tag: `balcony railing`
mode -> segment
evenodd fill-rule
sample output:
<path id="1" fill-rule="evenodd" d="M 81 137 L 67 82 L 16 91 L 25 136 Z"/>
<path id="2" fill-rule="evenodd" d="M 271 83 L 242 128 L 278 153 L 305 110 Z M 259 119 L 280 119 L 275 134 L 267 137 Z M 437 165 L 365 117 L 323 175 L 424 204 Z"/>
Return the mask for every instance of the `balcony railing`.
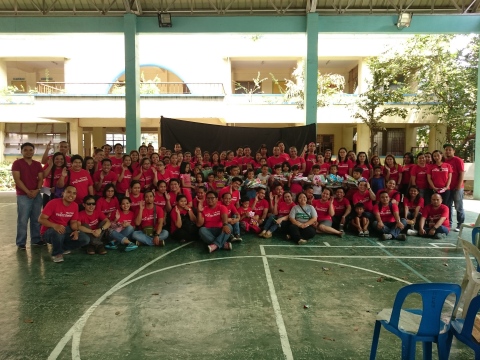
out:
<path id="1" fill-rule="evenodd" d="M 51 95 L 60 96 L 64 95 L 73 96 L 105 96 L 109 95 L 120 96 L 125 96 L 125 82 L 101 83 L 77 83 L 55 82 L 37 82 L 37 95 Z M 203 96 L 225 96 L 225 91 L 222 83 L 195 83 L 173 82 L 140 82 L 140 96 L 176 96 L 180 95 Z"/>

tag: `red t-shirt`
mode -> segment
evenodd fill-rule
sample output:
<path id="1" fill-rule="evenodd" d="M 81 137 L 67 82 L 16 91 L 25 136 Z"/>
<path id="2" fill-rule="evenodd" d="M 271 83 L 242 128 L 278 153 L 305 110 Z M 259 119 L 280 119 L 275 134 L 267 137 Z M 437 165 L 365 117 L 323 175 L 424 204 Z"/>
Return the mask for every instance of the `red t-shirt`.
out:
<path id="1" fill-rule="evenodd" d="M 267 200 L 266 199 L 262 199 L 257 202 L 254 208 L 251 210 L 255 212 L 255 215 L 257 215 L 260 217 L 262 217 L 264 210 L 265 209 L 269 209 L 269 204 Z M 250 202 L 250 206 L 251 208 L 253 204 L 255 200 L 255 199 L 251 199 Z"/>
<path id="2" fill-rule="evenodd" d="M 70 168 L 71 166 L 71 157 L 67 155 L 65 155 L 65 159 L 67 168 Z M 55 155 L 50 155 L 49 154 L 48 159 L 53 159 L 53 156 Z"/>
<path id="3" fill-rule="evenodd" d="M 121 181 L 117 181 L 116 186 L 116 191 L 121 194 L 125 194 L 126 190 L 129 189 L 130 183 L 131 183 L 133 174 L 132 173 L 129 169 L 125 169 L 123 178 Z M 116 169 L 117 177 L 118 175 L 117 180 L 122 172 L 122 166 L 121 166 Z"/>
<path id="4" fill-rule="evenodd" d="M 209 228 L 220 228 L 223 226 L 223 222 L 221 216 L 223 214 L 228 214 L 228 212 L 227 208 L 223 205 L 219 203 L 218 202 L 214 208 L 211 208 L 207 206 L 203 210 L 202 214 L 204 218 L 204 227 Z"/>
<path id="5" fill-rule="evenodd" d="M 177 230 L 176 224 L 177 218 L 178 220 L 178 215 L 175 206 L 170 213 L 171 223 L 170 229 L 172 234 Z M 180 209 L 180 211 L 181 215 L 185 215 L 189 212 L 183 209 Z"/>
<path id="6" fill-rule="evenodd" d="M 291 158 L 290 157 L 287 153 L 280 153 L 279 157 L 283 159 L 283 161 L 281 162 L 287 161 Z"/>
<path id="7" fill-rule="evenodd" d="M 78 218 L 78 219 L 82 225 L 84 224 L 89 225 L 90 229 L 93 230 L 99 229 L 98 228 L 99 223 L 106 219 L 106 217 L 101 210 L 96 207 L 95 208 L 95 209 L 91 215 L 87 214 L 85 210 L 80 212 Z"/>
<path id="8" fill-rule="evenodd" d="M 389 223 L 396 222 L 396 220 L 393 214 L 393 213 L 397 212 L 398 213 L 399 211 L 398 206 L 399 205 L 391 203 L 391 209 L 388 204 L 384 206 L 384 205 L 380 204 L 376 204 L 373 209 L 373 212 L 375 215 L 380 214 L 381 221 L 384 223 Z"/>
<path id="9" fill-rule="evenodd" d="M 162 180 L 166 182 L 168 188 L 171 178 L 173 178 L 172 173 L 169 171 L 167 170 L 166 169 L 162 175 L 158 170 L 157 173 L 157 177 L 158 181 Z"/>
<path id="10" fill-rule="evenodd" d="M 403 200 L 404 206 L 410 211 L 415 211 L 416 207 L 418 206 L 420 207 L 420 211 L 421 213 L 424 206 L 424 198 L 420 197 L 419 198 L 418 203 L 415 204 L 412 200 L 411 202 L 410 200 L 406 195 Z"/>
<path id="11" fill-rule="evenodd" d="M 363 170 L 361 176 L 362 177 L 368 180 L 370 177 L 370 171 L 371 167 L 369 164 L 368 166 L 365 164 L 355 164 L 357 163 L 353 164 L 353 168 L 360 168 Z"/>
<path id="12" fill-rule="evenodd" d="M 142 188 L 143 189 L 148 189 L 150 188 L 154 178 L 153 170 L 150 168 L 147 170 L 143 170 L 142 174 L 138 180 L 139 181 Z M 141 173 L 141 169 L 139 166 L 134 172 L 133 176 L 134 178 L 140 174 Z"/>
<path id="13" fill-rule="evenodd" d="M 410 183 L 411 174 L 413 167 L 417 166 L 414 164 L 407 164 L 402 166 L 402 180 L 401 184 L 407 185 L 411 184 Z"/>
<path id="14" fill-rule="evenodd" d="M 227 213 L 229 218 L 232 218 L 233 215 L 236 214 L 238 215 L 238 211 L 232 201 L 228 206 L 224 204 L 221 205 L 224 205 L 227 209 Z"/>
<path id="15" fill-rule="evenodd" d="M 272 169 L 273 170 L 275 165 L 277 164 L 281 164 L 286 160 L 282 157 L 278 157 L 272 156 L 267 159 L 267 163 L 268 167 Z"/>
<path id="16" fill-rule="evenodd" d="M 317 212 L 317 221 L 321 221 L 328 220 L 332 221 L 332 219 L 328 212 L 329 210 L 330 205 L 330 201 L 323 201 L 322 199 L 312 200 L 312 205 L 315 209 Z"/>
<path id="17" fill-rule="evenodd" d="M 370 212 L 374 211 L 373 210 L 373 203 L 370 197 L 369 191 L 367 191 L 363 194 L 358 190 L 353 194 L 352 198 L 352 202 L 353 204 L 362 203 L 364 204 L 365 211 Z"/>
<path id="18" fill-rule="evenodd" d="M 111 171 L 118 173 L 118 169 L 122 167 L 123 163 L 123 156 L 119 158 L 119 159 L 114 156 L 113 156 L 109 158 L 111 161 Z"/>
<path id="19" fill-rule="evenodd" d="M 77 192 L 75 202 L 78 204 L 82 204 L 85 196 L 89 195 L 89 187 L 93 185 L 93 181 L 88 171 L 83 169 L 77 172 L 70 169 L 70 184 L 76 188 Z"/>
<path id="20" fill-rule="evenodd" d="M 434 187 L 439 188 L 445 187 L 448 181 L 448 176 L 452 173 L 452 169 L 450 165 L 444 162 L 439 166 L 435 164 L 430 165 L 428 169 L 428 174 L 430 174 Z"/>
<path id="21" fill-rule="evenodd" d="M 192 197 L 190 189 L 182 188 L 181 190 L 181 194 L 185 195 L 187 200 L 187 203 L 191 203 L 192 201 Z M 172 207 L 173 208 L 176 204 L 176 198 L 178 194 L 177 194 L 173 192 L 169 192 L 170 198 L 170 203 Z"/>
<path id="22" fill-rule="evenodd" d="M 131 204 L 130 208 L 131 206 L 132 211 L 137 212 L 140 205 L 140 202 L 144 200 L 144 197 L 142 193 L 141 193 L 137 196 L 132 195 L 134 194 L 130 194 Z"/>
<path id="23" fill-rule="evenodd" d="M 429 222 L 433 222 L 436 223 L 441 217 L 445 217 L 445 219 L 442 225 L 450 229 L 449 216 L 449 210 L 447 206 L 441 203 L 438 209 L 435 209 L 431 204 L 424 207 L 422 213 L 422 217 L 426 219 L 427 219 L 426 224 L 428 225 Z"/>
<path id="24" fill-rule="evenodd" d="M 155 192 L 155 194 L 154 201 L 155 205 L 159 206 L 164 210 L 165 210 L 166 202 L 167 201 L 165 195 L 161 194 L 162 193 Z"/>
<path id="25" fill-rule="evenodd" d="M 465 171 L 464 166 L 464 161 L 460 158 L 456 156 L 451 157 L 453 158 L 445 158 L 445 162 L 449 164 L 452 168 L 452 177 L 450 187 L 450 189 L 454 189 L 458 186 L 458 182 L 460 174 L 460 173 Z M 461 188 L 464 188 L 464 184 L 462 181 Z"/>
<path id="26" fill-rule="evenodd" d="M 334 216 L 343 216 L 345 213 L 347 208 L 350 204 L 349 200 L 348 199 L 344 197 L 340 202 L 337 198 L 334 198 L 333 204 L 335 212 Z"/>
<path id="27" fill-rule="evenodd" d="M 278 214 L 277 217 L 281 217 L 288 216 L 290 212 L 290 211 L 295 205 L 295 203 L 293 202 L 289 204 L 288 204 L 284 201 L 279 201 L 279 202 L 277 205 L 277 210 Z"/>
<path id="28" fill-rule="evenodd" d="M 429 187 L 428 181 L 427 178 L 428 166 L 421 167 L 421 166 L 417 164 L 412 167 L 410 176 L 415 176 L 415 185 L 420 189 L 428 189 Z"/>
<path id="29" fill-rule="evenodd" d="M 150 226 L 154 226 L 154 209 L 153 207 L 150 209 L 144 208 L 142 214 L 142 218 L 140 226 L 143 229 Z M 161 207 L 154 205 L 156 208 L 156 219 L 155 226 L 157 226 L 160 220 L 164 218 L 164 213 Z"/>
<path id="30" fill-rule="evenodd" d="M 123 211 L 118 211 L 119 217 L 116 221 L 120 224 L 122 224 L 125 222 L 129 223 L 131 226 L 135 226 L 135 219 L 136 215 L 134 211 L 129 210 L 128 213 L 124 213 Z"/>
<path id="31" fill-rule="evenodd" d="M 397 164 L 393 166 L 395 167 L 389 168 L 391 167 L 385 166 L 384 169 L 384 177 L 386 177 L 387 171 L 387 167 L 390 171 L 390 175 L 389 180 L 395 180 L 395 181 L 398 185 L 398 181 L 400 173 L 402 173 L 402 166 L 398 164 Z"/>
<path id="32" fill-rule="evenodd" d="M 178 180 L 180 173 L 180 166 L 174 166 L 170 164 L 166 166 L 166 171 L 167 169 L 170 173 L 172 178 L 177 178 Z"/>
<path id="33" fill-rule="evenodd" d="M 316 154 L 305 154 L 306 172 L 307 175 L 310 174 L 312 167 L 316 162 Z"/>
<path id="34" fill-rule="evenodd" d="M 232 197 L 231 204 L 235 205 L 240 199 L 240 191 L 238 190 L 233 190 L 231 196 L 232 194 Z M 230 192 L 231 188 L 232 187 L 228 186 L 220 190 L 219 194 L 218 195 L 219 199 L 222 199 L 223 194 L 228 193 Z"/>
<path id="35" fill-rule="evenodd" d="M 354 165 L 351 161 L 347 159 L 346 161 L 338 162 L 337 167 L 338 165 L 338 170 L 337 175 L 344 177 L 345 175 L 349 174 L 349 169 L 354 167 Z M 329 166 L 331 165 L 329 164 L 328 164 Z"/>
<path id="36" fill-rule="evenodd" d="M 302 165 L 307 163 L 303 157 L 298 157 L 297 155 L 297 157 L 293 159 L 293 158 L 288 159 L 287 161 L 290 165 L 292 167 L 294 165 L 298 165 L 300 170 L 302 169 Z"/>
<path id="37" fill-rule="evenodd" d="M 103 191 L 105 187 L 107 184 L 116 182 L 118 178 L 118 176 L 115 172 L 111 171 L 109 171 L 104 177 L 102 182 L 101 183 L 101 185 L 100 190 L 96 191 L 95 192 L 96 195 L 101 196 L 103 195 Z M 101 181 L 100 174 L 102 173 L 102 170 L 98 170 L 93 176 L 93 180 L 96 184 L 97 183 Z"/>
<path id="38" fill-rule="evenodd" d="M 246 207 L 248 208 L 240 207 L 238 208 L 238 212 L 241 219 L 244 217 L 243 221 L 247 220 L 245 218 L 248 218 L 247 221 L 250 217 L 249 213 L 253 210 L 252 209 L 251 206 Z"/>
<path id="39" fill-rule="evenodd" d="M 52 171 L 43 181 L 43 187 L 55 187 L 58 181 L 61 176 L 63 169 L 64 168 L 59 168 L 57 167 L 53 172 L 53 183 L 52 180 Z M 43 166 L 43 170 L 44 170 L 49 167 L 48 166 L 48 165 Z M 67 178 L 65 178 L 65 181 L 67 181 Z"/>
<path id="40" fill-rule="evenodd" d="M 401 198 L 401 193 L 396 190 L 392 190 L 388 191 L 387 189 L 380 189 L 376 194 L 376 196 L 377 202 L 380 198 L 380 193 L 386 191 L 388 193 L 390 200 L 395 200 L 398 202 L 400 202 Z"/>
<path id="41" fill-rule="evenodd" d="M 97 200 L 96 205 L 96 209 L 100 209 L 110 221 L 115 221 L 116 211 L 120 209 L 119 203 L 117 198 L 113 197 L 108 203 L 105 198 L 101 197 Z"/>
<path id="42" fill-rule="evenodd" d="M 235 165 L 235 166 L 239 164 L 238 163 L 237 160 L 233 159 L 234 160 L 229 161 L 231 160 L 225 160 L 224 165 L 225 167 L 229 167 Z"/>
<path id="43" fill-rule="evenodd" d="M 78 220 L 78 206 L 74 201 L 67 206 L 64 205 L 63 200 L 59 198 L 49 201 L 42 211 L 42 214 L 48 216 L 48 220 L 52 223 L 62 225 L 66 227 L 71 220 Z M 48 228 L 42 225 L 40 230 L 41 234 L 44 234 Z"/>
<path id="44" fill-rule="evenodd" d="M 29 190 L 33 190 L 38 189 L 38 182 L 39 174 L 43 172 L 42 166 L 40 162 L 33 160 L 30 165 L 22 158 L 14 161 L 12 165 L 12 171 L 20 171 L 20 179 L 27 188 Z M 27 194 L 16 185 L 16 195 L 25 195 Z"/>

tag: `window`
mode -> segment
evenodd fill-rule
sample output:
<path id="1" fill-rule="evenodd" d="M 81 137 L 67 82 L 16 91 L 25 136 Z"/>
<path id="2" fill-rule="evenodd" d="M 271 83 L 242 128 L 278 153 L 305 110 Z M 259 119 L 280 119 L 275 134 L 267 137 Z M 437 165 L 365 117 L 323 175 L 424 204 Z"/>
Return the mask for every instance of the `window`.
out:
<path id="1" fill-rule="evenodd" d="M 249 94 L 247 93 L 257 94 L 262 93 L 262 88 L 261 90 L 262 85 L 261 83 L 257 86 L 256 86 L 254 81 L 236 81 L 235 84 L 235 94 Z"/>
<path id="2" fill-rule="evenodd" d="M 56 146 L 52 153 L 58 150 L 59 141 L 68 141 L 68 124 L 64 123 L 43 123 L 39 124 L 35 123 L 5 123 L 4 154 L 7 155 L 16 155 L 20 154 L 20 145 L 26 142 L 29 142 L 35 145 L 35 154 L 42 156 L 47 145 L 50 140 Z"/>
<path id="3" fill-rule="evenodd" d="M 317 135 L 317 142 L 318 146 L 317 147 L 320 152 L 324 154 L 325 150 L 329 149 L 333 151 L 334 147 L 334 135 L 325 135 L 321 134 L 323 135 Z"/>
<path id="4" fill-rule="evenodd" d="M 112 146 L 112 150 L 116 143 L 118 143 L 122 144 L 125 149 L 126 143 L 126 135 L 124 134 L 118 134 L 109 133 L 111 134 L 106 134 L 106 144 L 108 144 Z"/>
<path id="5" fill-rule="evenodd" d="M 377 133 L 374 138 L 374 146 L 373 153 L 382 156 L 389 154 L 396 156 L 403 156 L 405 149 L 405 129 L 401 128 L 389 128 L 384 131 Z"/>

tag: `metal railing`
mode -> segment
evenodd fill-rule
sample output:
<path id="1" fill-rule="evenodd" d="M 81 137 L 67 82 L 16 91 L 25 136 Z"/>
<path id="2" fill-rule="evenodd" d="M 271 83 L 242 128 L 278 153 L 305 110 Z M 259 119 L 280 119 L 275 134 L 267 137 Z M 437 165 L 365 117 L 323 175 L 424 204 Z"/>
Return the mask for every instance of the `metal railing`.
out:
<path id="1" fill-rule="evenodd" d="M 37 94 L 46 95 L 84 95 L 96 96 L 115 95 L 121 96 L 125 95 L 125 82 L 99 83 L 78 83 L 56 82 L 37 82 Z M 203 96 L 225 96 L 225 91 L 222 83 L 195 83 L 173 82 L 140 82 L 140 96 L 147 96 L 185 95 Z"/>

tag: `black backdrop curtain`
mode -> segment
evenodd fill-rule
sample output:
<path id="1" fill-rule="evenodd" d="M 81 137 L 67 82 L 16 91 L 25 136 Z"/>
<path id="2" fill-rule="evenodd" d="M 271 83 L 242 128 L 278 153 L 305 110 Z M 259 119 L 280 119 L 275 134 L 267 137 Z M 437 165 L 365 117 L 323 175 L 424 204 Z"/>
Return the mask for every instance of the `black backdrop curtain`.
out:
<path id="1" fill-rule="evenodd" d="M 272 149 L 276 142 L 280 140 L 284 142 L 287 154 L 289 146 L 296 146 L 300 155 L 304 145 L 316 141 L 316 124 L 297 127 L 275 128 L 236 127 L 204 124 L 191 122 L 162 117 L 160 118 L 161 133 L 161 145 L 172 151 L 175 143 L 180 143 L 183 151 L 189 151 L 193 153 L 195 147 L 198 146 L 204 151 L 235 150 L 239 147 L 250 146 L 252 150 L 252 157 L 259 148 L 261 144 L 266 144 L 269 154 L 272 155 Z"/>

